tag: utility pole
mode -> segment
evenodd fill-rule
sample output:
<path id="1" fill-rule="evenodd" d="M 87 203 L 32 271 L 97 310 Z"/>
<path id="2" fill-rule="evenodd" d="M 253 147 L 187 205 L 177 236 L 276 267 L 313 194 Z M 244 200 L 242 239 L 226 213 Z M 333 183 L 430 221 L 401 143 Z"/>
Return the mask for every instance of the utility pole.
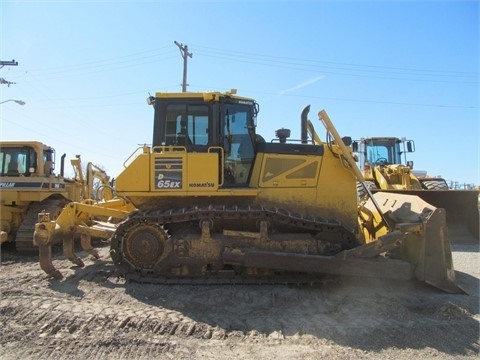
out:
<path id="1" fill-rule="evenodd" d="M 0 69 L 7 65 L 8 66 L 17 66 L 18 64 L 18 62 L 14 60 L 10 61 L 0 61 Z M 7 86 L 10 86 L 11 84 L 15 84 L 15 82 L 11 82 L 3 78 L 0 78 L 0 84 L 7 84 Z"/>
<path id="2" fill-rule="evenodd" d="M 188 46 L 186 45 L 180 44 L 176 41 L 173 42 L 179 47 L 179 48 L 184 61 L 183 62 L 183 75 L 182 92 L 186 92 L 187 82 L 187 60 L 189 56 L 191 59 L 193 54 L 188 52 Z"/>

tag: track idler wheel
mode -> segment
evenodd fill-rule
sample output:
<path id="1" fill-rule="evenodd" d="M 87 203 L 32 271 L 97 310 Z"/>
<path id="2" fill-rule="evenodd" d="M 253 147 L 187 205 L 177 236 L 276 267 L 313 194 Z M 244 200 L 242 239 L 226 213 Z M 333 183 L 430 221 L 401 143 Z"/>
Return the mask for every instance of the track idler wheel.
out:
<path id="1" fill-rule="evenodd" d="M 141 222 L 129 226 L 129 221 L 122 224 L 113 236 L 111 240 L 111 256 L 115 264 L 120 271 L 125 274 L 134 271 L 153 271 L 154 267 L 170 253 L 168 242 L 169 236 L 162 226 L 155 224 L 149 224 Z"/>

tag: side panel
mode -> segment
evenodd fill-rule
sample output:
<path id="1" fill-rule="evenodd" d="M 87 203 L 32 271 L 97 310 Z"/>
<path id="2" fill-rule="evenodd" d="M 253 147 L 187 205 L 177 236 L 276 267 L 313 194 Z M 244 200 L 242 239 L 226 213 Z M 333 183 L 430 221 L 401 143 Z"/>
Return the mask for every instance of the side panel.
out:
<path id="1" fill-rule="evenodd" d="M 259 187 L 272 187 L 293 188 L 316 187 L 318 175 L 320 167 L 321 157 L 310 157 L 294 155 L 273 154 L 269 154 L 264 157 L 262 168 L 263 168 L 259 182 Z"/>
<path id="2" fill-rule="evenodd" d="M 351 229 L 358 229 L 357 212 L 356 183 L 354 175 L 342 162 L 340 158 L 334 156 L 329 149 L 315 154 L 304 151 L 298 154 L 272 153 L 267 152 L 257 154 L 251 179 L 250 186 L 259 188 L 260 192 L 258 198 L 260 203 L 286 209 L 290 209 L 301 213 L 335 220 L 340 222 Z"/>
<path id="3" fill-rule="evenodd" d="M 218 167 L 219 169 L 219 163 L 218 154 L 214 153 L 188 153 L 187 164 L 187 192 L 199 192 L 216 191 L 218 190 L 219 174 Z"/>
<path id="4" fill-rule="evenodd" d="M 218 165 L 219 167 L 218 156 L 216 153 L 187 153 L 179 151 L 180 152 L 167 152 L 158 154 L 156 153 L 152 155 L 152 175 L 151 192 L 160 192 L 167 191 L 168 193 L 183 192 L 202 193 L 205 192 L 217 191 L 219 178 Z"/>
<path id="5" fill-rule="evenodd" d="M 36 201 L 41 201 L 52 195 L 59 195 L 71 200 L 78 200 L 77 198 L 73 198 L 75 186 L 74 184 L 66 184 L 63 179 L 53 177 L 49 178 L 45 177 L 19 176 L 21 177 L 0 177 L 0 203 L 6 205 L 26 205 Z"/>
<path id="6" fill-rule="evenodd" d="M 150 153 L 142 153 L 135 158 L 117 177 L 115 183 L 115 188 L 118 193 L 130 192 L 139 191 L 149 191 L 150 181 Z"/>
<path id="7" fill-rule="evenodd" d="M 322 158 L 319 156 L 311 156 L 276 153 L 267 153 L 258 153 L 256 157 L 250 182 L 250 187 L 259 189 L 258 201 L 263 205 L 272 206 L 299 212 L 305 214 L 318 214 L 318 209 L 316 209 L 316 190 L 320 165 Z"/>
<path id="8" fill-rule="evenodd" d="M 155 197 L 154 193 L 161 192 L 177 193 L 192 192 L 209 192 L 218 190 L 219 182 L 219 162 L 217 153 L 187 153 L 183 151 L 164 151 L 166 152 L 143 153 L 137 156 L 124 170 L 117 178 L 115 186 L 117 192 L 127 196 L 132 196 L 132 193 L 147 192 L 144 198 Z"/>

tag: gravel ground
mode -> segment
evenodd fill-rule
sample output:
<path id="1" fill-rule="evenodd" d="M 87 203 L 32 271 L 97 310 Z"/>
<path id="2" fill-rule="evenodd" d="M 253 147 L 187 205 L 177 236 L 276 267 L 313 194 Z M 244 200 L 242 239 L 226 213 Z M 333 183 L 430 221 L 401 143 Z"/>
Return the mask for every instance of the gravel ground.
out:
<path id="1" fill-rule="evenodd" d="M 7 250 L 2 251 L 0 273 L 0 359 L 233 359 L 373 359 L 427 359 L 478 358 L 480 353 L 479 326 L 480 322 L 479 301 L 480 255 L 478 245 L 456 243 L 453 247 L 457 282 L 469 295 L 446 294 L 421 283 L 347 278 L 327 280 L 321 284 L 309 286 L 263 285 L 210 286 L 138 284 L 124 281 L 115 270 L 108 256 L 108 246 L 100 247 L 101 259 L 95 260 L 82 253 L 87 267 L 80 269 L 59 256 L 55 258 L 55 264 L 66 276 L 62 282 L 49 278 L 39 268 L 36 256 L 21 256 Z"/>

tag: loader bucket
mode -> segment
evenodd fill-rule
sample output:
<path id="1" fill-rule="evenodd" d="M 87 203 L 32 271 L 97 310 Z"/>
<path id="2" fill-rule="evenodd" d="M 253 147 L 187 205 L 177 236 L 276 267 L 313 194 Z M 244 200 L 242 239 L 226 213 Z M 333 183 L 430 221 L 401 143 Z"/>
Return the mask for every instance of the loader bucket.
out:
<path id="1" fill-rule="evenodd" d="M 479 199 L 480 191 L 476 190 L 384 190 L 380 192 L 392 192 L 418 196 L 432 206 L 445 209 L 446 213 L 446 218 L 450 240 L 453 243 L 479 243 L 480 238 L 479 209 Z"/>
<path id="2" fill-rule="evenodd" d="M 386 215 L 395 228 L 406 235 L 405 239 L 398 248 L 393 251 L 392 255 L 410 263 L 413 267 L 415 277 L 419 280 L 450 293 L 466 293 L 455 283 L 455 273 L 453 265 L 452 254 L 448 233 L 445 209 L 433 206 L 417 196 L 386 192 L 377 192 L 373 196 L 380 207 L 380 211 Z M 374 203 L 370 199 L 365 205 L 370 211 L 375 211 Z"/>

